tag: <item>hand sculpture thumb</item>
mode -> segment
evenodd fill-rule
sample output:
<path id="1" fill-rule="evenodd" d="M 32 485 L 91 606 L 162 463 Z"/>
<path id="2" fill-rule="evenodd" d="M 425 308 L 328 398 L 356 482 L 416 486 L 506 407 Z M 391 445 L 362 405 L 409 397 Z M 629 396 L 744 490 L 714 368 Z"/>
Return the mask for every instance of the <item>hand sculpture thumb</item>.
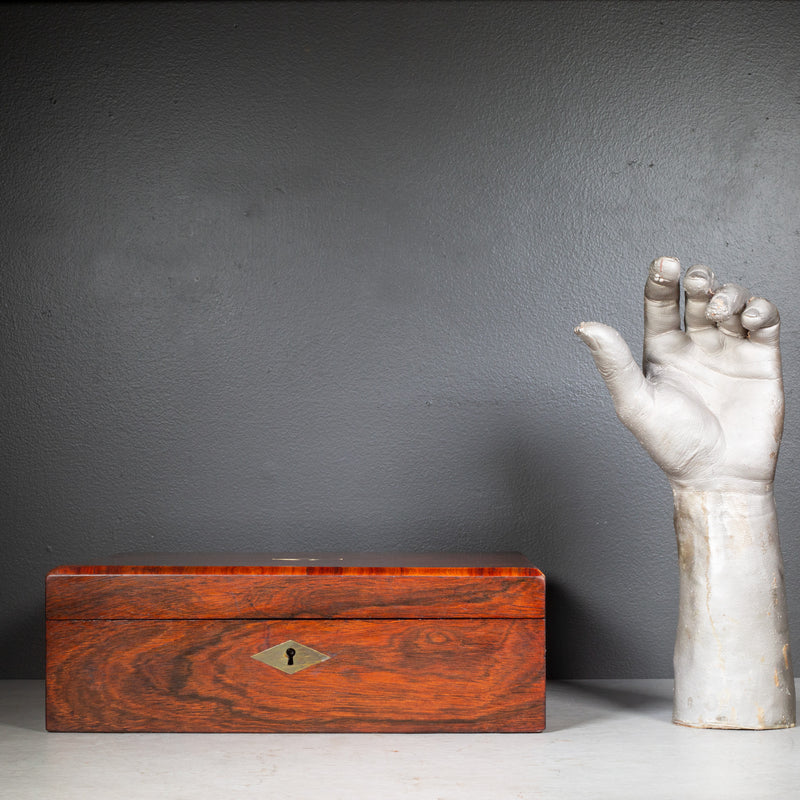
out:
<path id="1" fill-rule="evenodd" d="M 652 387 L 635 361 L 627 344 L 622 337 L 613 327 L 597 322 L 584 322 L 575 328 L 575 332 L 589 348 L 599 372 L 604 380 L 612 398 L 617 416 L 641 442 L 647 415 L 653 407 Z"/>

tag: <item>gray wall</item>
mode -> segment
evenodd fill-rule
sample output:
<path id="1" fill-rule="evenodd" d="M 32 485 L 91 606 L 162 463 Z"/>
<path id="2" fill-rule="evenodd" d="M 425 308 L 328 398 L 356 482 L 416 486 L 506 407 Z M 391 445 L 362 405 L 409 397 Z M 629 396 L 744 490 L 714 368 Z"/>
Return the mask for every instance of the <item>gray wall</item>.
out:
<path id="1" fill-rule="evenodd" d="M 668 484 L 619 423 L 589 357 L 571 331 L 588 317 L 618 324 L 635 352 L 641 348 L 641 294 L 647 263 L 660 254 L 701 262 L 779 302 L 783 315 L 788 416 L 777 489 L 795 642 L 800 646 L 800 402 L 798 250 L 800 246 L 800 4 L 550 3 L 207 4 L 8 6 L 2 10 L 2 293 L 0 659 L 5 677 L 43 675 L 43 575 L 51 567 L 136 549 L 521 550 L 546 572 L 549 582 L 549 664 L 552 677 L 669 676 L 676 611 L 676 558 Z"/>

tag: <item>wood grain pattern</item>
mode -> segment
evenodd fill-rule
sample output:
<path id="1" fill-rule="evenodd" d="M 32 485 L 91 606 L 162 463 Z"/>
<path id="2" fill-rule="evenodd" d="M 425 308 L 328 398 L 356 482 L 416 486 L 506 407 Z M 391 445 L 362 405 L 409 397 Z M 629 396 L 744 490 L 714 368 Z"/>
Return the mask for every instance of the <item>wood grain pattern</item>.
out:
<path id="1" fill-rule="evenodd" d="M 270 621 L 198 620 L 108 621 L 54 620 L 48 622 L 47 725 L 50 731 L 219 731 L 280 732 L 303 731 L 423 732 L 446 731 L 538 731 L 544 727 L 544 621 L 540 619 L 456 620 L 290 620 Z M 331 656 L 329 660 L 289 676 L 252 658 L 253 654 L 292 638 Z"/>
<path id="2" fill-rule="evenodd" d="M 544 576 L 518 554 L 469 555 L 461 554 L 359 554 L 316 556 L 313 565 L 296 563 L 302 557 L 261 554 L 146 554 L 130 557 L 131 563 L 67 566 L 53 570 L 47 577 L 47 717 L 49 730 L 98 731 L 533 731 L 544 727 Z M 251 657 L 257 653 L 291 638 L 330 656 L 325 662 L 289 676 Z"/>
<path id="3" fill-rule="evenodd" d="M 207 572 L 183 572 L 49 574 L 47 581 L 47 618 L 52 619 L 207 619 L 372 618 L 491 618 L 502 617 L 525 618 L 544 616 L 544 577 L 539 574 L 525 576 L 400 574 L 320 573 L 312 575 L 294 571 L 273 573 L 227 572 L 220 568 L 216 574 Z"/>

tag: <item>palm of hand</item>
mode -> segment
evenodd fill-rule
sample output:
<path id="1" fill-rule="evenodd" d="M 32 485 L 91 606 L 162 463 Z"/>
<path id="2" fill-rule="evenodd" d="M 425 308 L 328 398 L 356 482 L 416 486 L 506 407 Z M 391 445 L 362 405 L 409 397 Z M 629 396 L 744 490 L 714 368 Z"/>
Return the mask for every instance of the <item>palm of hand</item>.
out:
<path id="1" fill-rule="evenodd" d="M 783 401 L 777 311 L 769 301 L 751 297 L 740 287 L 729 285 L 715 293 L 716 281 L 708 267 L 691 267 L 685 278 L 686 300 L 685 330 L 681 330 L 679 308 L 679 263 L 672 258 L 653 261 L 645 292 L 645 355 L 643 372 L 639 370 L 617 331 L 598 323 L 583 323 L 576 331 L 589 345 L 612 396 L 618 415 L 675 485 L 697 488 L 752 490 L 772 482 L 783 423 Z"/>

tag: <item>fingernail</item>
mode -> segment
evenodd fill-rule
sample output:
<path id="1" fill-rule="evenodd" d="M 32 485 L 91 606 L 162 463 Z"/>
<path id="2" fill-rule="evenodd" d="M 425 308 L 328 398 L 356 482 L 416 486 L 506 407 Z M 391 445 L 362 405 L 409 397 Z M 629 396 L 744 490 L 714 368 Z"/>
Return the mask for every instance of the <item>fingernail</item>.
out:
<path id="1" fill-rule="evenodd" d="M 680 274 L 680 263 L 677 259 L 670 257 L 663 257 L 655 259 L 651 264 L 649 274 L 650 279 L 656 283 L 663 284 L 673 283 L 679 280 Z"/>
<path id="2" fill-rule="evenodd" d="M 596 340 L 585 327 L 585 323 L 582 323 L 574 328 L 574 333 L 586 344 L 591 347 L 596 344 Z"/>
<path id="3" fill-rule="evenodd" d="M 697 264 L 688 269 L 684 277 L 684 290 L 691 296 L 697 297 L 705 295 L 707 296 L 717 289 L 718 285 L 712 270 L 704 265 Z"/>

